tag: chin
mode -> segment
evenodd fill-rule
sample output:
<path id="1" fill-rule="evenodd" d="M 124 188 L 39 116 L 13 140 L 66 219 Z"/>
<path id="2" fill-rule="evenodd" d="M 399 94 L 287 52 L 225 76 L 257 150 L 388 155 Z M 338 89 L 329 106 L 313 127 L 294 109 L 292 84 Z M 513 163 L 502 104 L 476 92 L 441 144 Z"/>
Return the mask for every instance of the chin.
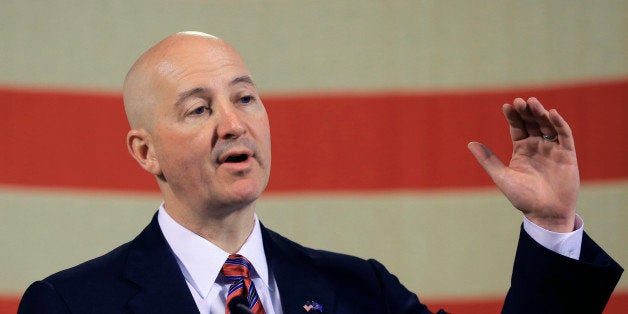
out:
<path id="1" fill-rule="evenodd" d="M 230 195 L 233 202 L 239 204 L 243 205 L 247 205 L 257 200 L 261 195 L 265 188 L 266 184 L 258 184 L 260 183 L 254 184 L 249 183 L 247 184 L 237 184 L 233 188 Z"/>

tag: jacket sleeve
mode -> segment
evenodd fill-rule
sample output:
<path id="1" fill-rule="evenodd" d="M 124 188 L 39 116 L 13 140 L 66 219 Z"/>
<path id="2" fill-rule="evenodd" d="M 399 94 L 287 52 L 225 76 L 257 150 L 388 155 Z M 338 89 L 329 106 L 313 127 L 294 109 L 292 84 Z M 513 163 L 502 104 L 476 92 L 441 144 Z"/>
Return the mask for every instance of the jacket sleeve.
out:
<path id="1" fill-rule="evenodd" d="M 38 313 L 45 314 L 55 314 L 70 313 L 70 312 L 65 303 L 55 289 L 53 285 L 45 281 L 37 281 L 30 285 L 24 294 L 20 302 L 17 313 L 20 314 L 34 314 Z"/>
<path id="2" fill-rule="evenodd" d="M 580 259 L 576 260 L 566 257 L 547 249 L 532 239 L 522 228 L 514 263 L 510 289 L 506 297 L 502 313 L 601 313 L 624 270 L 585 233 L 583 237 Z"/>

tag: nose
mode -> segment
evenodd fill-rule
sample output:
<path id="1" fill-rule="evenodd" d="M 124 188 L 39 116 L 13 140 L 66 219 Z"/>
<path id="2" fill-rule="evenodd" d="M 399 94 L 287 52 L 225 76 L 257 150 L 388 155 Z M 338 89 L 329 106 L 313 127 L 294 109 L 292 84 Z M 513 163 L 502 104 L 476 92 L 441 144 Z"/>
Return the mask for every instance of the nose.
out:
<path id="1" fill-rule="evenodd" d="M 238 138 L 246 133 L 246 128 L 240 116 L 240 114 L 234 106 L 229 102 L 223 102 L 223 104 L 218 107 L 219 120 L 217 128 L 218 137 L 222 139 L 234 139 Z"/>

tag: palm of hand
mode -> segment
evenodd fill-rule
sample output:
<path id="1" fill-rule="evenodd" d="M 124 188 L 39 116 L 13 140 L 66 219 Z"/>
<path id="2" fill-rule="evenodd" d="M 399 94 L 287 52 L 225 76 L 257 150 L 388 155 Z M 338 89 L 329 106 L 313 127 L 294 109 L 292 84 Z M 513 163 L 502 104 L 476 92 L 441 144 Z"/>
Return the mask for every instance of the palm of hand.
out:
<path id="1" fill-rule="evenodd" d="M 509 166 L 505 168 L 496 183 L 515 208 L 527 215 L 530 220 L 561 218 L 570 218 L 573 210 L 576 206 L 579 184 L 579 176 L 575 152 L 566 150 L 558 146 L 548 148 L 546 143 L 541 139 L 528 138 L 515 143 L 513 154 Z"/>
<path id="2" fill-rule="evenodd" d="M 568 125 L 556 111 L 547 112 L 536 99 L 530 98 L 527 103 L 521 99 L 516 99 L 513 106 L 506 104 L 503 109 L 510 126 L 511 137 L 513 141 L 513 154 L 507 167 L 487 148 L 479 143 L 470 143 L 468 147 L 502 192 L 516 208 L 523 212 L 531 221 L 549 230 L 560 232 L 568 232 L 573 230 L 579 186 L 579 175 L 573 139 Z M 549 135 L 558 134 L 557 140 L 549 140 L 542 138 L 543 134 Z"/>

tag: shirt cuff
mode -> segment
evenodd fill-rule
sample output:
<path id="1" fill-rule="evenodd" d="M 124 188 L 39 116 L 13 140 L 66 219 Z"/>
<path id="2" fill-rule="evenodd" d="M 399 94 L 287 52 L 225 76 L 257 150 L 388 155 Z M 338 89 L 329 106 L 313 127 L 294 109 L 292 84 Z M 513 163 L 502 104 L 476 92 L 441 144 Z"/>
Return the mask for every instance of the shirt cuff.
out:
<path id="1" fill-rule="evenodd" d="M 567 233 L 560 233 L 547 230 L 535 224 L 524 216 L 523 226 L 525 231 L 537 242 L 548 249 L 562 255 L 573 259 L 578 260 L 580 255 L 582 241 L 584 225 L 583 221 L 580 216 L 576 214 L 574 231 Z"/>

